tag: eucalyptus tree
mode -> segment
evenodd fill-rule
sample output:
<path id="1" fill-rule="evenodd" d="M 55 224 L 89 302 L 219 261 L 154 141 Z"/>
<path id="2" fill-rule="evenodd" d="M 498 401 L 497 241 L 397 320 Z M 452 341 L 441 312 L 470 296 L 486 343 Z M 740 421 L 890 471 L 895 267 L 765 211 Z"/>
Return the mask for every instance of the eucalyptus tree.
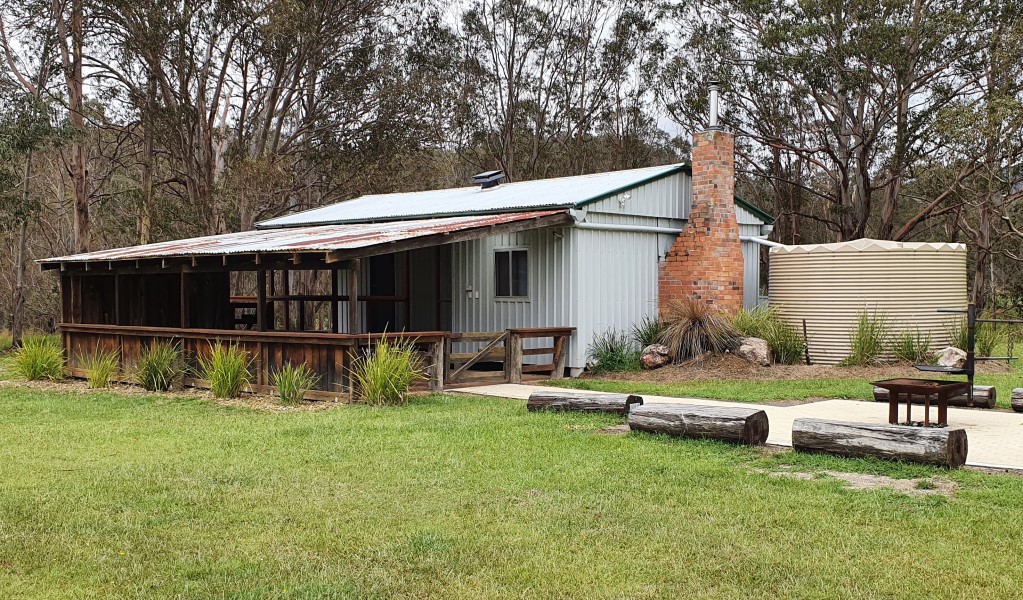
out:
<path id="1" fill-rule="evenodd" d="M 944 144 L 935 127 L 939 113 L 976 87 L 981 75 L 970 68 L 979 44 L 987 43 L 985 32 L 978 31 L 990 6 L 983 3 L 964 4 L 947 0 L 855 0 L 848 2 L 821 0 L 776 3 L 712 0 L 703 4 L 676 3 L 669 12 L 678 41 L 662 81 L 662 97 L 669 113 L 684 127 L 699 123 L 705 110 L 703 85 L 709 78 L 722 78 L 731 101 L 725 106 L 724 121 L 745 137 L 743 164 L 748 173 L 774 182 L 778 212 L 786 216 L 788 235 L 794 235 L 797 218 L 821 223 L 831 237 L 843 240 L 872 235 L 883 238 L 910 236 L 911 231 L 897 231 L 900 221 L 915 216 L 901 214 L 906 199 L 902 189 L 922 165 L 946 159 Z"/>
<path id="2" fill-rule="evenodd" d="M 596 168 L 621 168 L 593 160 L 602 153 L 593 141 L 603 135 L 611 144 L 641 137 L 658 138 L 645 111 L 650 108 L 651 63 L 658 58 L 652 3 L 639 0 L 475 0 L 462 13 L 457 33 L 462 59 L 463 106 L 455 135 L 464 156 L 482 168 L 498 166 L 513 180 L 590 172 Z M 627 164 L 634 155 L 612 154 Z"/>

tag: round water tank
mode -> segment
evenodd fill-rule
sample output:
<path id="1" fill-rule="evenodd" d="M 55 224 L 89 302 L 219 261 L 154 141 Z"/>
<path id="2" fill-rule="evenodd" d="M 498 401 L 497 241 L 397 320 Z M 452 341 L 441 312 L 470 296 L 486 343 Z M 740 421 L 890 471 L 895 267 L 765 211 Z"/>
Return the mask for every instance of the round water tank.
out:
<path id="1" fill-rule="evenodd" d="M 862 239 L 844 243 L 788 246 L 770 249 L 769 300 L 785 320 L 801 331 L 805 319 L 811 363 L 836 364 L 847 358 L 850 351 L 850 336 L 861 313 L 884 315 L 892 335 L 905 331 L 931 336 L 931 349 L 941 349 L 948 344 L 947 330 L 962 316 L 938 313 L 938 309 L 961 309 L 967 306 L 967 253 L 965 244 L 949 243 L 909 243 Z"/>

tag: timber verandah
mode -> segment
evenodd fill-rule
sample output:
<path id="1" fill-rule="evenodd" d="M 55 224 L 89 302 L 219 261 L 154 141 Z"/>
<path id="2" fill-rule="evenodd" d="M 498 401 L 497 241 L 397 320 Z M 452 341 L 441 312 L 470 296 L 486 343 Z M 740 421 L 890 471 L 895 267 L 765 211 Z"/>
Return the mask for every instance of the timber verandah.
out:
<path id="1" fill-rule="evenodd" d="M 306 395 L 312 399 L 334 399 L 351 393 L 350 373 L 355 359 L 369 347 L 384 338 L 411 340 L 428 366 L 427 386 L 432 390 L 483 383 L 518 382 L 531 377 L 561 378 L 566 367 L 567 343 L 575 327 L 519 328 L 495 332 L 458 333 L 443 330 L 395 331 L 413 303 L 427 304 L 440 315 L 440 297 L 415 299 L 406 287 L 387 295 L 360 293 L 360 259 L 329 265 L 317 257 L 302 257 L 297 260 L 263 256 L 251 260 L 190 260 L 184 264 L 119 262 L 67 266 L 61 273 L 62 323 L 58 326 L 70 372 L 75 377 L 84 377 L 83 360 L 100 352 L 117 354 L 124 376 L 131 374 L 143 350 L 156 341 L 165 341 L 180 347 L 185 363 L 185 386 L 207 387 L 196 375 L 198 360 L 216 343 L 238 345 L 252 358 L 250 392 L 272 393 L 271 374 L 286 364 L 306 364 L 319 376 L 317 388 Z M 288 285 L 296 271 L 316 271 L 329 276 L 320 283 L 328 288 L 315 293 L 299 293 Z M 253 297 L 235 294 L 239 276 L 250 278 L 256 292 Z M 386 313 L 382 325 L 368 323 L 370 314 L 378 314 Z M 352 328 L 355 332 L 334 332 Z"/>
<path id="2" fill-rule="evenodd" d="M 351 391 L 350 370 L 356 357 L 367 348 L 384 338 L 411 340 L 428 364 L 428 388 L 439 392 L 446 387 L 506 382 L 517 383 L 531 376 L 560 378 L 564 371 L 566 356 L 565 347 L 574 327 L 510 329 L 503 332 L 458 333 L 446 332 L 406 332 L 361 334 L 201 329 L 63 323 L 58 326 L 71 375 L 84 377 L 83 359 L 98 352 L 116 352 L 123 374 L 131 373 L 142 351 L 156 341 L 166 341 L 180 347 L 185 363 L 184 385 L 205 388 L 208 383 L 195 377 L 197 358 L 208 352 L 213 343 L 235 344 L 250 354 L 252 381 L 247 391 L 258 393 L 275 393 L 269 379 L 273 372 L 288 362 L 308 365 L 320 378 L 316 389 L 305 394 L 308 399 L 327 400 L 347 396 Z M 549 345 L 523 349 L 523 340 L 550 340 Z M 451 351 L 455 344 L 482 345 L 481 349 L 458 352 Z M 524 356 L 538 357 L 547 356 L 549 361 L 536 364 L 524 363 Z"/>
<path id="3" fill-rule="evenodd" d="M 197 360 L 217 342 L 238 345 L 251 355 L 252 392 L 268 392 L 273 371 L 288 363 L 309 365 L 320 377 L 318 387 L 306 397 L 332 399 L 351 392 L 350 373 L 354 360 L 367 348 L 385 337 L 410 339 L 429 365 L 429 389 L 494 381 L 520 382 L 524 377 L 562 377 L 573 327 L 547 327 L 472 333 L 451 332 L 450 246 L 461 241 L 537 228 L 565 226 L 574 220 L 566 210 L 556 210 L 429 219 L 414 221 L 331 225 L 226 234 L 39 260 L 41 268 L 60 271 L 63 322 L 58 326 L 72 375 L 82 376 L 81 360 L 100 351 L 117 353 L 123 374 L 130 374 L 144 348 L 160 339 L 180 346 L 185 359 L 186 385 L 205 386 L 195 375 Z"/>

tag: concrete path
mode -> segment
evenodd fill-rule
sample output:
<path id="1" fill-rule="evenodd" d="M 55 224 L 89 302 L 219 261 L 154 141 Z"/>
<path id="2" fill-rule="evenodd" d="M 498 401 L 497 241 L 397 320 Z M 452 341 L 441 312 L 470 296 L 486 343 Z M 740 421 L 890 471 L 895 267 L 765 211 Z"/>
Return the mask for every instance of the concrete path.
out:
<path id="1" fill-rule="evenodd" d="M 968 465 L 998 468 L 1023 469 L 1023 414 L 996 410 L 955 408 L 948 408 L 949 426 L 966 428 L 969 442 Z M 702 399 L 642 395 L 645 403 L 684 403 L 709 405 L 759 407 L 766 411 L 770 421 L 769 444 L 791 446 L 791 423 L 798 418 L 816 418 L 868 423 L 887 424 L 888 403 L 848 400 L 829 400 L 789 406 L 762 405 Z M 463 388 L 451 391 L 462 393 L 526 400 L 533 390 L 555 390 L 560 388 L 526 385 L 503 384 Z M 913 405 L 913 420 L 922 419 L 923 405 Z M 936 408 L 931 408 L 931 419 L 937 419 Z M 900 415 L 904 415 L 905 408 L 901 407 Z M 583 393 L 602 393 L 573 390 Z"/>

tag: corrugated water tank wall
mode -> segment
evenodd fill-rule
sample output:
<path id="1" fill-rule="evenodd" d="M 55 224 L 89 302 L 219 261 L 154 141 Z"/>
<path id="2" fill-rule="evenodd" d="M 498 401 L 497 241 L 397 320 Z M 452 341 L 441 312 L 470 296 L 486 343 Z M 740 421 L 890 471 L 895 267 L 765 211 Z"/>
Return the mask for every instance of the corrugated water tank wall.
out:
<path id="1" fill-rule="evenodd" d="M 770 249 L 770 302 L 790 324 L 801 330 L 804 318 L 807 326 L 810 357 L 813 363 L 836 364 L 849 356 L 850 336 L 862 311 L 885 316 L 893 336 L 902 330 L 931 336 L 932 348 L 940 349 L 948 343 L 947 329 L 960 317 L 936 312 L 941 308 L 963 308 L 967 305 L 966 248 L 963 244 L 931 243 L 904 243 L 870 240 L 857 240 L 838 244 L 790 246 Z"/>

